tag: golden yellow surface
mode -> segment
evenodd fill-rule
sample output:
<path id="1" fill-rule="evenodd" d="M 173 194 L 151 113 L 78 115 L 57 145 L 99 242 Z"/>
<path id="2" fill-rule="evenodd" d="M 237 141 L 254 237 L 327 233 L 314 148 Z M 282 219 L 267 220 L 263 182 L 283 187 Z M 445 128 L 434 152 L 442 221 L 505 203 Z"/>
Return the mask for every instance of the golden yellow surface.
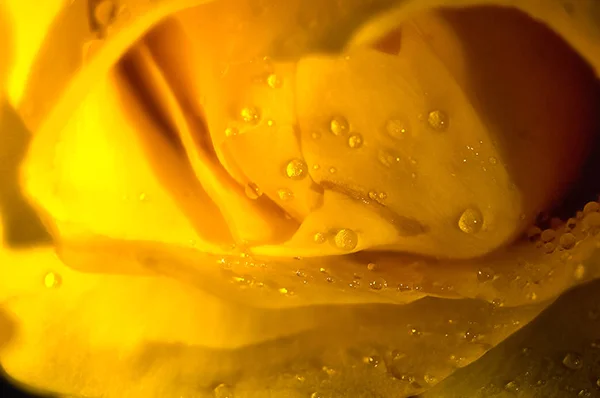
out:
<path id="1" fill-rule="evenodd" d="M 549 184 L 572 180 L 587 141 L 565 140 L 559 129 L 585 130 L 595 94 L 582 80 L 565 78 L 565 99 L 581 95 L 586 100 L 570 113 L 533 123 L 533 143 L 544 149 L 530 156 L 518 143 L 504 151 L 491 144 L 494 132 L 464 89 L 471 77 L 460 56 L 461 40 L 444 17 L 416 18 L 417 12 L 445 4 L 441 1 L 362 2 L 252 1 L 39 1 L 9 0 L 0 4 L 1 162 L 0 198 L 4 243 L 0 253 L 0 363 L 9 376 L 28 386 L 64 395 L 118 397 L 407 396 L 428 390 L 526 325 L 566 289 L 597 277 L 599 269 L 589 258 L 597 246 L 598 212 L 588 209 L 573 229 L 577 250 L 564 229 L 544 247 L 516 246 L 479 258 L 514 239 L 535 216 L 534 210 L 551 202 Z M 600 67 L 600 40 L 592 2 L 507 1 L 446 1 L 454 6 L 484 3 L 514 5 L 544 21 L 587 61 L 595 73 Z M 390 31 L 398 17 L 416 21 L 403 31 L 403 59 L 373 49 L 373 43 Z M 536 163 L 517 186 L 513 170 L 529 163 Z M 578 64 L 552 62 L 565 70 L 593 74 Z M 422 146 L 390 145 L 408 134 Z M 376 120 L 389 135 L 382 139 L 369 130 Z M 442 41 L 423 47 L 423 30 Z M 480 159 L 487 160 L 483 168 L 460 165 Z M 436 396 L 453 396 L 452 387 L 439 391 Z M 440 261 L 424 260 L 414 254 L 438 256 Z M 537 77 L 534 61 L 522 61 Z M 340 26 L 336 34 L 325 34 L 329 26 Z M 348 26 L 360 26 L 344 39 Z M 561 97 L 548 88 L 547 99 Z M 566 368 L 579 366 L 568 356 Z"/>

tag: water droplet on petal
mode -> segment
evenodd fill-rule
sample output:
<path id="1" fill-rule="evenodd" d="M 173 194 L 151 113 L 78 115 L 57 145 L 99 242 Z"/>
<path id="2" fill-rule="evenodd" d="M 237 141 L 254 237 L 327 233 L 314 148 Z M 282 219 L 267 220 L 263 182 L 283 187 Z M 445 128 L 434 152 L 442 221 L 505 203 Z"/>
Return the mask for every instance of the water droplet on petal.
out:
<path id="1" fill-rule="evenodd" d="M 600 203 L 594 201 L 590 201 L 592 202 L 589 202 L 584 206 L 583 211 L 584 214 L 588 214 L 594 212 L 600 212 Z"/>
<path id="2" fill-rule="evenodd" d="M 387 287 L 387 281 L 383 278 L 379 277 L 375 279 L 374 279 L 369 282 L 369 287 L 374 290 L 381 290 Z"/>
<path id="3" fill-rule="evenodd" d="M 62 283 L 62 279 L 60 275 L 58 273 L 54 272 L 48 272 L 44 277 L 44 283 L 45 287 L 50 288 L 59 288 Z"/>
<path id="4" fill-rule="evenodd" d="M 554 252 L 556 248 L 556 245 L 552 242 L 548 242 L 543 245 L 543 250 L 546 254 L 550 254 Z"/>
<path id="5" fill-rule="evenodd" d="M 505 384 L 504 388 L 508 391 L 514 393 L 516 393 L 520 391 L 520 387 L 517 381 L 509 381 L 509 382 Z"/>
<path id="6" fill-rule="evenodd" d="M 593 212 L 586 214 L 583 220 L 583 224 L 586 230 L 591 230 L 592 232 L 596 232 L 596 230 L 600 228 L 600 213 L 596 212 Z"/>
<path id="7" fill-rule="evenodd" d="M 544 242 L 549 242 L 553 241 L 556 237 L 556 231 L 552 229 L 545 229 L 541 234 L 541 240 Z"/>
<path id="8" fill-rule="evenodd" d="M 458 225 L 461 231 L 468 234 L 478 233 L 481 229 L 483 224 L 483 216 L 479 210 L 475 208 L 469 208 L 464 211 L 459 218 Z"/>
<path id="9" fill-rule="evenodd" d="M 372 262 L 367 264 L 367 269 L 370 271 L 374 271 L 378 268 L 376 263 L 375 263 Z"/>
<path id="10" fill-rule="evenodd" d="M 434 375 L 425 374 L 423 378 L 426 383 L 432 385 L 437 384 L 438 380 L 437 377 L 433 376 Z"/>
<path id="11" fill-rule="evenodd" d="M 429 126 L 433 129 L 437 131 L 444 131 L 448 129 L 449 123 L 449 118 L 447 114 L 442 111 L 438 110 L 434 110 L 429 113 L 427 119 Z"/>
<path id="12" fill-rule="evenodd" d="M 262 192 L 258 186 L 254 183 L 251 182 L 246 185 L 245 189 L 245 193 L 247 197 L 253 200 L 255 200 L 259 198 L 262 194 Z"/>
<path id="13" fill-rule="evenodd" d="M 353 149 L 357 149 L 363 146 L 363 139 L 362 135 L 358 134 L 352 134 L 348 139 L 348 146 Z"/>
<path id="14" fill-rule="evenodd" d="M 585 277 L 586 269 L 584 265 L 582 264 L 578 264 L 575 269 L 574 272 L 574 278 L 577 280 L 581 280 Z"/>
<path id="15" fill-rule="evenodd" d="M 358 237 L 357 233 L 350 229 L 340 229 L 336 234 L 334 240 L 336 246 L 340 249 L 347 251 L 351 251 L 355 249 L 358 243 Z"/>
<path id="16" fill-rule="evenodd" d="M 214 397 L 217 398 L 233 398 L 234 396 L 233 391 L 230 387 L 225 384 L 219 384 L 218 386 L 214 388 Z"/>
<path id="17" fill-rule="evenodd" d="M 233 127 L 228 127 L 225 129 L 225 133 L 226 137 L 230 137 L 235 136 L 239 134 L 239 130 L 237 128 Z"/>
<path id="18" fill-rule="evenodd" d="M 260 114 L 259 110 L 255 107 L 243 107 L 240 113 L 241 118 L 245 123 L 252 124 L 257 124 L 260 119 Z"/>
<path id="19" fill-rule="evenodd" d="M 387 122 L 385 128 L 388 135 L 393 138 L 398 140 L 403 139 L 410 133 L 409 125 L 406 121 L 399 119 L 392 119 Z"/>
<path id="20" fill-rule="evenodd" d="M 279 189 L 277 192 L 279 199 L 283 201 L 288 201 L 293 199 L 295 197 L 294 196 L 293 192 L 288 189 L 282 188 L 284 189 Z"/>
<path id="21" fill-rule="evenodd" d="M 492 156 L 493 157 L 489 157 L 488 162 L 489 160 L 489 163 L 493 165 L 497 164 L 497 158 Z"/>
<path id="22" fill-rule="evenodd" d="M 578 370 L 582 368 L 583 366 L 583 361 L 582 357 L 578 354 L 574 353 L 569 353 L 564 356 L 564 357 L 562 362 L 564 366 L 572 370 Z"/>
<path id="23" fill-rule="evenodd" d="M 268 75 L 266 80 L 269 87 L 273 88 L 275 88 L 273 89 L 282 87 L 282 81 L 277 74 L 276 74 L 273 73 Z"/>
<path id="24" fill-rule="evenodd" d="M 325 234 L 321 232 L 318 232 L 314 234 L 313 239 L 315 243 L 320 244 L 324 243 L 326 240 L 326 236 Z"/>
<path id="25" fill-rule="evenodd" d="M 402 158 L 398 155 L 388 150 L 380 150 L 378 153 L 378 159 L 381 164 L 386 167 L 393 167 L 398 164 L 402 161 Z"/>
<path id="26" fill-rule="evenodd" d="M 300 180 L 306 177 L 307 173 L 307 166 L 305 162 L 301 159 L 295 158 L 296 159 L 291 159 L 288 163 L 286 167 L 286 174 L 288 178 L 295 180 Z"/>
<path id="27" fill-rule="evenodd" d="M 335 116 L 330 122 L 330 130 L 334 135 L 339 136 L 343 135 L 348 133 L 350 128 L 347 119 L 342 116 Z"/>
<path id="28" fill-rule="evenodd" d="M 337 172 L 337 169 L 334 167 L 330 167 L 329 170 L 330 173 L 333 174 Z"/>
<path id="29" fill-rule="evenodd" d="M 482 268 L 477 271 L 477 278 L 481 283 L 486 282 L 491 280 L 494 278 L 495 272 L 490 268 L 484 267 L 486 268 Z"/>
<path id="30" fill-rule="evenodd" d="M 566 250 L 570 249 L 574 247 L 577 241 L 576 236 L 571 233 L 566 233 L 562 234 L 559 241 L 562 248 Z"/>

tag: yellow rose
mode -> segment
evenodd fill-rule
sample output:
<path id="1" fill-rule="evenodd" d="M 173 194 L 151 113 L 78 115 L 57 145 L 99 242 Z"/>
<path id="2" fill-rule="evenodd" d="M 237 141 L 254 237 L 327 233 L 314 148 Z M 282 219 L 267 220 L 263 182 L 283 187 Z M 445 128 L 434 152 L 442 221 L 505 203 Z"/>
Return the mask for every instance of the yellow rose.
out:
<path id="1" fill-rule="evenodd" d="M 0 363 L 9 376 L 27 385 L 63 395 L 156 397 L 175 396 L 409 396 L 431 390 L 431 396 L 471 395 L 476 381 L 437 384 L 530 322 L 568 288 L 597 277 L 599 270 L 591 256 L 598 244 L 600 205 L 592 199 L 553 211 L 575 184 L 593 144 L 598 98 L 595 73 L 600 67 L 600 40 L 592 1 L 383 1 L 171 0 L 7 1 L 0 8 L 9 57 L 0 66 L 8 65 L 2 121 L 3 153 L 2 211 L 4 247 L 0 252 Z M 502 392 L 533 391 L 534 380 L 502 381 Z M 581 370 L 582 353 L 564 352 L 560 360 L 568 370 Z M 500 349 L 479 360 L 482 378 L 490 376 L 486 358 L 504 361 Z M 487 3 L 522 9 L 472 8 L 463 6 Z M 557 217 L 547 221 L 536 216 L 541 210 Z M 572 296 L 591 300 L 594 291 Z M 461 8 L 431 11 L 442 4 Z M 525 14 L 546 22 L 546 28 Z"/>

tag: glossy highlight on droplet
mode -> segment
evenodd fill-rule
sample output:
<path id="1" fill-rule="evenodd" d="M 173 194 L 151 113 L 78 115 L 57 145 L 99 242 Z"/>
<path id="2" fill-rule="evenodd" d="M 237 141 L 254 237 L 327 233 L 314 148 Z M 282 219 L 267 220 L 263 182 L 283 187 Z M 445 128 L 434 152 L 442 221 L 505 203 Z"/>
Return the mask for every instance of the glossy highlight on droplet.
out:
<path id="1" fill-rule="evenodd" d="M 279 189 L 277 192 L 277 194 L 280 200 L 285 201 L 289 201 L 293 199 L 295 197 L 294 196 L 293 192 L 288 189 L 284 188 L 283 189 Z"/>
<path id="2" fill-rule="evenodd" d="M 274 74 L 269 74 L 266 79 L 267 85 L 272 88 L 281 88 L 283 84 L 283 83 L 279 76 L 278 75 L 273 73 Z"/>
<path id="3" fill-rule="evenodd" d="M 260 119 L 260 114 L 259 110 L 255 107 L 244 107 L 240 112 L 240 116 L 242 120 L 246 123 L 251 124 L 257 124 Z"/>
<path id="4" fill-rule="evenodd" d="M 336 234 L 334 240 L 336 246 L 340 249 L 346 251 L 350 251 L 354 250 L 357 246 L 358 242 L 358 236 L 356 232 L 350 229 L 340 229 Z"/>
<path id="5" fill-rule="evenodd" d="M 262 192 L 258 186 L 254 183 L 251 182 L 246 185 L 245 189 L 245 193 L 247 197 L 253 200 L 255 200 L 262 196 Z"/>
<path id="6" fill-rule="evenodd" d="M 386 133 L 391 137 L 398 140 L 404 139 L 410 132 L 409 126 L 408 122 L 401 119 L 392 119 L 387 122 L 385 128 Z"/>
<path id="7" fill-rule="evenodd" d="M 349 123 L 345 117 L 341 116 L 336 116 L 331 119 L 329 129 L 330 127 L 330 132 L 335 135 L 338 136 L 344 135 L 348 133 L 350 128 Z"/>
<path id="8" fill-rule="evenodd" d="M 286 166 L 285 172 L 287 177 L 294 180 L 300 180 L 306 177 L 307 173 L 307 166 L 303 159 L 294 158 L 289 161 Z"/>
<path id="9" fill-rule="evenodd" d="M 353 149 L 357 149 L 363 146 L 363 139 L 362 135 L 358 134 L 352 134 L 348 139 L 348 146 Z"/>
<path id="10" fill-rule="evenodd" d="M 44 286 L 47 288 L 59 288 L 62 283 L 62 278 L 58 273 L 54 272 L 48 272 L 44 277 Z"/>
<path id="11" fill-rule="evenodd" d="M 427 117 L 427 122 L 430 127 L 436 131 L 444 131 L 448 129 L 449 125 L 449 119 L 448 115 L 444 112 L 440 110 L 434 110 L 429 113 Z"/>
<path id="12" fill-rule="evenodd" d="M 483 222 L 483 215 L 478 209 L 474 208 L 467 208 L 461 215 L 458 222 L 459 229 L 463 232 L 469 234 L 477 233 L 481 230 Z"/>

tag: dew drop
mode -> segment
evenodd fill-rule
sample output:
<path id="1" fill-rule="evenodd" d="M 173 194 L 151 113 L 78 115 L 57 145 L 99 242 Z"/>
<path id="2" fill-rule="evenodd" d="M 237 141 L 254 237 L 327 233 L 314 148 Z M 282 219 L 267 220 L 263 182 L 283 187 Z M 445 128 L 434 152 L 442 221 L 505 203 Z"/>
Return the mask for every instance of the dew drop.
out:
<path id="1" fill-rule="evenodd" d="M 585 276 L 586 270 L 584 265 L 582 264 L 578 264 L 575 269 L 574 272 L 574 278 L 577 280 L 582 280 Z"/>
<path id="2" fill-rule="evenodd" d="M 478 334 L 471 329 L 469 329 L 464 333 L 463 338 L 468 342 L 475 342 L 479 340 L 480 338 L 479 334 Z"/>
<path id="3" fill-rule="evenodd" d="M 279 199 L 283 201 L 289 201 L 293 199 L 295 197 L 294 196 L 293 192 L 288 189 L 282 188 L 284 189 L 279 189 L 277 192 Z"/>
<path id="4" fill-rule="evenodd" d="M 377 367 L 379 364 L 381 360 L 377 355 L 372 355 L 374 356 L 367 356 L 363 357 L 363 363 L 364 363 L 373 367 Z"/>
<path id="5" fill-rule="evenodd" d="M 596 212 L 591 212 L 591 213 L 586 214 L 583 220 L 583 224 L 586 230 L 597 230 L 600 226 L 600 213 Z"/>
<path id="6" fill-rule="evenodd" d="M 396 154 L 387 150 L 382 150 L 378 152 L 378 159 L 381 164 L 386 167 L 392 167 L 400 163 L 402 159 Z"/>
<path id="7" fill-rule="evenodd" d="M 233 127 L 227 127 L 225 130 L 225 135 L 226 137 L 230 137 L 235 136 L 239 134 L 239 130 L 237 128 Z"/>
<path id="8" fill-rule="evenodd" d="M 323 397 L 319 394 L 321 393 L 315 392 L 313 392 L 310 396 L 310 398 L 321 398 Z"/>
<path id="9" fill-rule="evenodd" d="M 563 365 L 569 369 L 574 370 L 580 370 L 583 366 L 583 360 L 579 354 L 573 353 L 569 353 L 564 356 L 564 357 L 562 361 Z"/>
<path id="10" fill-rule="evenodd" d="M 387 287 L 387 282 L 385 279 L 381 278 L 377 278 L 373 280 L 372 279 L 369 283 L 369 286 L 371 289 L 379 291 Z"/>
<path id="11" fill-rule="evenodd" d="M 595 212 L 600 212 L 600 203 L 594 201 L 590 201 L 592 202 L 589 202 L 584 206 L 583 211 L 584 215 L 587 214 Z"/>
<path id="12" fill-rule="evenodd" d="M 488 160 L 490 164 L 495 165 L 497 164 L 497 158 L 492 156 L 491 158 L 490 156 Z"/>
<path id="13" fill-rule="evenodd" d="M 262 196 L 262 192 L 258 186 L 254 183 L 251 182 L 246 185 L 245 189 L 245 193 L 247 197 L 253 200 L 255 200 Z"/>
<path id="14" fill-rule="evenodd" d="M 495 272 L 490 268 L 484 267 L 486 268 L 482 268 L 477 271 L 477 278 L 479 282 L 483 283 L 491 280 L 494 278 Z"/>
<path id="15" fill-rule="evenodd" d="M 255 107 L 244 107 L 240 112 L 241 119 L 246 123 L 251 124 L 257 124 L 260 119 L 260 114 L 259 110 Z"/>
<path id="16" fill-rule="evenodd" d="M 437 384 L 438 380 L 438 378 L 434 376 L 429 374 L 425 374 L 423 378 L 426 383 L 432 385 Z"/>
<path id="17" fill-rule="evenodd" d="M 94 10 L 94 18 L 97 24 L 101 27 L 107 27 L 112 21 L 116 15 L 116 11 L 117 11 L 115 3 L 111 0 L 104 0 L 97 4 Z"/>
<path id="18" fill-rule="evenodd" d="M 318 232 L 314 234 L 313 239 L 315 243 L 320 244 L 324 243 L 326 240 L 326 236 L 325 234 L 321 232 Z"/>
<path id="19" fill-rule="evenodd" d="M 349 136 L 348 141 L 348 146 L 353 149 L 357 149 L 363 146 L 363 139 L 362 135 L 358 134 L 353 134 Z"/>
<path id="20" fill-rule="evenodd" d="M 508 391 L 512 393 L 516 393 L 520 391 L 520 387 L 517 381 L 508 381 L 510 382 L 506 383 L 504 387 L 506 391 Z"/>
<path id="21" fill-rule="evenodd" d="M 334 240 L 336 246 L 340 249 L 347 251 L 351 251 L 355 249 L 358 243 L 358 236 L 356 232 L 350 229 L 340 229 L 336 234 Z"/>
<path id="22" fill-rule="evenodd" d="M 559 241 L 560 245 L 563 249 L 568 250 L 574 247 L 577 241 L 576 236 L 571 233 L 566 233 L 562 234 Z"/>
<path id="23" fill-rule="evenodd" d="M 367 264 L 367 269 L 370 271 L 375 271 L 378 267 L 376 263 L 375 263 L 372 262 Z"/>
<path id="24" fill-rule="evenodd" d="M 214 388 L 213 393 L 214 391 L 214 397 L 217 398 L 233 398 L 234 396 L 232 389 L 228 385 L 224 384 L 219 384 L 218 386 Z"/>
<path id="25" fill-rule="evenodd" d="M 546 254 L 550 254 L 554 252 L 556 248 L 556 245 L 552 242 L 548 242 L 543 245 L 543 250 Z"/>
<path id="26" fill-rule="evenodd" d="M 479 232 L 481 230 L 483 222 L 483 216 L 479 210 L 474 208 L 469 208 L 464 211 L 460 217 L 458 223 L 460 230 L 467 234 L 471 234 Z"/>
<path id="27" fill-rule="evenodd" d="M 62 283 L 62 279 L 60 275 L 58 273 L 54 272 L 48 272 L 44 277 L 44 286 L 47 288 L 59 288 Z"/>
<path id="28" fill-rule="evenodd" d="M 444 131 L 448 129 L 449 123 L 449 118 L 447 114 L 442 111 L 438 110 L 434 110 L 429 113 L 427 119 L 428 124 L 433 130 L 440 131 Z"/>
<path id="29" fill-rule="evenodd" d="M 302 159 L 294 158 L 289 161 L 286 166 L 286 174 L 288 178 L 295 180 L 300 180 L 306 177 L 307 173 L 307 165 Z"/>
<path id="30" fill-rule="evenodd" d="M 349 131 L 349 124 L 347 120 L 347 119 L 342 116 L 335 116 L 330 122 L 330 132 L 337 136 L 346 135 Z"/>
<path id="31" fill-rule="evenodd" d="M 335 174 L 337 171 L 338 170 L 334 167 L 330 167 L 329 169 L 329 173 L 331 174 Z"/>
<path id="32" fill-rule="evenodd" d="M 552 229 L 545 229 L 541 234 L 541 240 L 546 243 L 546 242 L 550 242 L 553 241 L 556 237 L 556 231 Z"/>
<path id="33" fill-rule="evenodd" d="M 280 78 L 277 74 L 273 73 L 267 76 L 266 81 L 268 86 L 275 89 L 276 88 L 281 88 L 283 84 L 282 80 Z"/>
<path id="34" fill-rule="evenodd" d="M 392 119 L 387 122 L 385 128 L 388 135 L 393 138 L 399 140 L 404 138 L 410 133 L 409 125 L 406 121 L 399 119 Z"/>

